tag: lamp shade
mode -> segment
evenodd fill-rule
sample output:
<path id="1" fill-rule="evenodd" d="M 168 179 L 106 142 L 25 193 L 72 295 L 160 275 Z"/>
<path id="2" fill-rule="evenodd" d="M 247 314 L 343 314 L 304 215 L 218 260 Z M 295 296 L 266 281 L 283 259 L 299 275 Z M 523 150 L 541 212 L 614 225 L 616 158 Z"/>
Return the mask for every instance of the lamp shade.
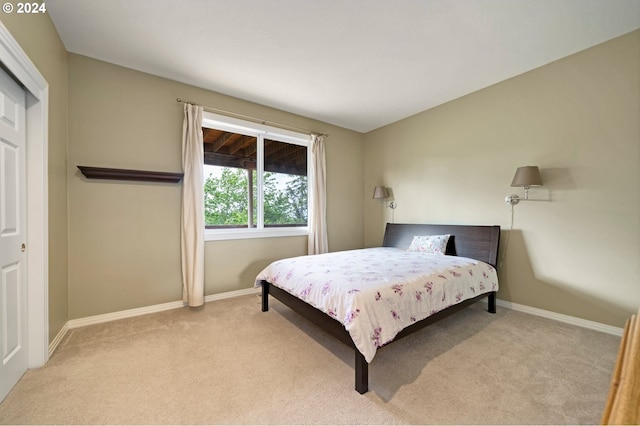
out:
<path id="1" fill-rule="evenodd" d="M 511 184 L 512 187 L 519 187 L 542 186 L 542 181 L 541 176 L 539 170 L 537 166 L 524 166 L 517 169 Z"/>
<path id="2" fill-rule="evenodd" d="M 373 199 L 384 199 L 388 198 L 388 193 L 387 189 L 383 186 L 376 186 L 374 190 Z"/>

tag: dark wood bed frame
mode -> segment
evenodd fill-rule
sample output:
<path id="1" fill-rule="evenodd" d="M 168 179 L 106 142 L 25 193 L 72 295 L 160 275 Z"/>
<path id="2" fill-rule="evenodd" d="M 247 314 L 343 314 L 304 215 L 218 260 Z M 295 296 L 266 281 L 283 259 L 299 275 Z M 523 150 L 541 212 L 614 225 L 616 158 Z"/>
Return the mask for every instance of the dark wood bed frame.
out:
<path id="1" fill-rule="evenodd" d="M 389 247 L 408 248 L 414 235 L 432 235 L 451 234 L 445 254 L 472 258 L 489 264 L 496 268 L 497 264 L 500 230 L 500 226 L 440 225 L 414 224 L 395 224 L 387 223 L 382 247 Z M 356 347 L 349 334 L 341 323 L 319 310 L 287 292 L 265 281 L 261 281 L 262 289 L 262 312 L 268 311 L 269 295 L 280 301 L 347 345 L 353 348 L 355 353 L 355 389 L 361 394 L 368 392 L 368 364 L 363 356 Z M 394 341 L 411 334 L 431 324 L 488 296 L 488 312 L 496 313 L 496 292 L 489 292 L 461 302 L 411 325 L 403 330 L 395 337 Z"/>

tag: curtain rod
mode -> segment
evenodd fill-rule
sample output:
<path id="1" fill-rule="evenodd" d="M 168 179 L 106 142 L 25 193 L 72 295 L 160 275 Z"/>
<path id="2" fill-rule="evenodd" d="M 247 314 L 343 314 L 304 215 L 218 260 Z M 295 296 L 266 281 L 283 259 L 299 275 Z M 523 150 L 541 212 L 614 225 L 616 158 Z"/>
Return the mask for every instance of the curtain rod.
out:
<path id="1" fill-rule="evenodd" d="M 291 130 L 305 133 L 306 134 L 316 134 L 316 135 L 328 137 L 330 135 L 309 130 L 276 122 L 262 119 L 250 116 L 229 111 L 209 106 L 199 105 L 193 102 L 184 100 L 180 98 L 176 98 L 177 103 L 184 103 L 193 105 L 200 106 L 205 110 L 216 113 L 232 117 L 239 118 L 254 122 L 265 125 L 269 125 L 287 130 Z"/>

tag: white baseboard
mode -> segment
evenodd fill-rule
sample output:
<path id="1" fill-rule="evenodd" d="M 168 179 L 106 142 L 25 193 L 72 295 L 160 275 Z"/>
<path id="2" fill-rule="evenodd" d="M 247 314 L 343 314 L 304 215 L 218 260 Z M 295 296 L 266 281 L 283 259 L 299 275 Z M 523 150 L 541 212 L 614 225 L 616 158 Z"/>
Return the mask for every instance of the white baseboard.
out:
<path id="1" fill-rule="evenodd" d="M 170 310 L 184 307 L 183 301 L 176 301 L 167 303 L 132 309 L 94 316 L 70 320 L 68 329 L 71 329 L 113 321 L 121 319 L 127 318 Z M 261 290 L 258 288 L 251 288 L 205 296 L 205 303 L 213 301 L 257 293 Z"/>
<path id="2" fill-rule="evenodd" d="M 241 296 L 261 293 L 261 287 L 255 287 L 253 288 L 232 291 L 213 295 L 205 296 L 205 302 L 208 302 Z"/>
<path id="3" fill-rule="evenodd" d="M 49 345 L 48 352 L 48 358 L 50 358 L 64 337 L 69 329 L 69 322 L 66 322 L 62 328 L 53 340 Z"/>
<path id="4" fill-rule="evenodd" d="M 143 315 L 165 311 L 184 307 L 183 301 L 176 301 L 167 303 L 132 309 L 94 316 L 70 320 L 66 323 L 54 339 L 49 346 L 49 356 L 51 356 L 68 331 L 72 329 Z M 502 307 L 562 322 L 622 337 L 623 329 L 591 321 L 552 312 L 515 303 L 497 299 L 496 304 Z M 259 293 L 260 288 L 250 288 L 205 296 L 205 303 L 230 298 Z"/>
<path id="5" fill-rule="evenodd" d="M 65 324 L 49 346 L 49 357 L 51 356 L 68 331 L 72 329 L 128 318 L 154 313 L 185 307 L 183 301 L 175 301 L 161 304 L 98 315 L 70 320 Z M 250 288 L 205 296 L 205 303 L 230 298 L 253 294 L 259 294 L 260 288 Z"/>
<path id="6" fill-rule="evenodd" d="M 170 310 L 180 308 L 184 306 L 182 301 L 175 301 L 177 302 L 172 302 L 144 307 L 120 311 L 76 319 L 68 320 L 69 329 L 73 329 L 117 320 Z"/>
<path id="7" fill-rule="evenodd" d="M 623 332 L 623 328 L 616 327 L 592 321 L 553 312 L 507 301 L 497 299 L 496 304 L 502 307 L 538 316 L 573 325 L 601 332 L 618 336 L 622 336 Z"/>

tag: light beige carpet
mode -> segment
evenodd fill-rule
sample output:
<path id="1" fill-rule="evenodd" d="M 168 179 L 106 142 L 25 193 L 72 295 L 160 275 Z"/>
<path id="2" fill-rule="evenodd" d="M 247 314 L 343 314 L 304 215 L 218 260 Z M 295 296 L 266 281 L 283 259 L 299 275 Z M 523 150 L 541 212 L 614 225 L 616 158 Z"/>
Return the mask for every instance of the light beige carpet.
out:
<path id="1" fill-rule="evenodd" d="M 0 424 L 450 424 L 597 424 L 603 411 L 620 338 L 501 308 L 492 316 L 479 303 L 392 345 L 381 349 L 369 367 L 370 391 L 362 396 L 354 390 L 353 351 L 272 299 L 270 312 L 260 313 L 260 299 L 254 295 L 208 303 L 202 310 L 179 309 L 70 331 L 45 367 L 29 371 L 0 405 Z"/>

